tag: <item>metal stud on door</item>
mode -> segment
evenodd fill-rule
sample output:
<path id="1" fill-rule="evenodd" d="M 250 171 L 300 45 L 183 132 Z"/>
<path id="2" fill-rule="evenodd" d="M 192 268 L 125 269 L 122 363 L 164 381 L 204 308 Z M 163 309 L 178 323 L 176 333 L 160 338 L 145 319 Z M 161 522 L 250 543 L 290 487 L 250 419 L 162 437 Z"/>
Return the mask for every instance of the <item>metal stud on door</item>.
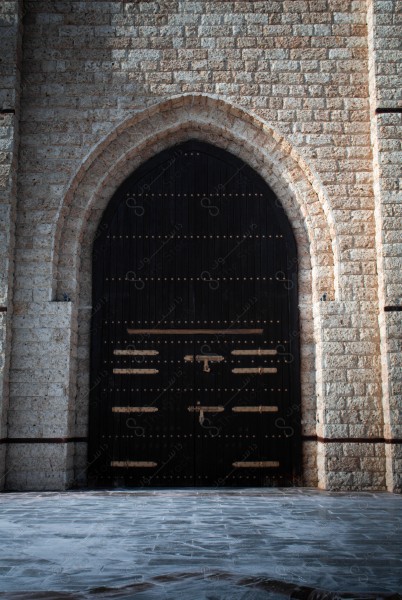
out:
<path id="1" fill-rule="evenodd" d="M 296 484 L 300 469 L 300 389 L 299 379 L 296 248 L 291 229 L 279 201 L 260 177 L 247 165 L 224 150 L 193 140 L 165 151 L 144 164 L 117 190 L 104 214 L 93 249 L 93 312 L 92 326 L 89 471 L 92 485 L 163 486 L 285 485 Z"/>

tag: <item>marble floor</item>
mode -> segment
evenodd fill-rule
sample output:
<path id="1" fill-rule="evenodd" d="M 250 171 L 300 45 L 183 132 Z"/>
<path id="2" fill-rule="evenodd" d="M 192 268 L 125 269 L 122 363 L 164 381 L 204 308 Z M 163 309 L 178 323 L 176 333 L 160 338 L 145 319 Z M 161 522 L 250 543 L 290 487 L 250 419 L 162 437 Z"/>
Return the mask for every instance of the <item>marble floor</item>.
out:
<path id="1" fill-rule="evenodd" d="M 192 489 L 88 491 L 57 493 L 0 493 L 0 597 L 14 600 L 107 598 L 149 600 L 160 599 L 257 600 L 294 598 L 309 600 L 351 598 L 402 598 L 402 496 L 385 493 L 332 493 L 309 489 Z"/>

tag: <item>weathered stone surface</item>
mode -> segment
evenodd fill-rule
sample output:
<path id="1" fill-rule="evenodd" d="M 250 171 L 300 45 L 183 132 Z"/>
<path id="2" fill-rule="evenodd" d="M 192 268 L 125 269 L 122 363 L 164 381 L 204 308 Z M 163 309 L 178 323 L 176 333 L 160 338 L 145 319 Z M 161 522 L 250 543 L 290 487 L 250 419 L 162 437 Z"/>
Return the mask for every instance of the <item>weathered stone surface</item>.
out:
<path id="1" fill-rule="evenodd" d="M 12 288 L 14 265 L 14 235 L 16 216 L 17 165 L 19 143 L 19 131 L 21 68 L 21 7 L 18 0 L 3 2 L 0 7 L 0 43 L 1 47 L 0 80 L 0 266 L 0 306 L 2 311 L 0 315 L 0 446 L 7 435 L 7 412 L 9 400 L 8 376 L 11 338 L 11 324 L 13 292 Z M 0 489 L 4 488 L 5 456 L 5 445 L 0 450 Z"/>
<path id="2" fill-rule="evenodd" d="M 399 173 L 401 113 L 376 114 L 376 109 L 400 109 L 399 3 L 395 0 L 315 0 L 276 2 L 159 2 L 27 0 L 24 4 L 24 54 L 21 58 L 21 20 L 17 1 L 3 2 L 0 7 L 1 70 L 0 121 L 0 185 L 1 305 L 8 305 L 7 318 L 0 312 L 0 437 L 86 438 L 88 421 L 89 359 L 92 242 L 102 213 L 115 189 L 140 163 L 171 144 L 195 137 L 228 149 L 256 169 L 280 198 L 295 233 L 299 256 L 301 343 L 302 420 L 304 472 L 306 484 L 336 489 L 400 489 L 400 446 L 386 442 L 401 438 L 402 382 L 400 312 L 384 312 L 384 307 L 402 304 Z M 26 470 L 36 444 L 9 444 L 7 463 L 13 466 L 7 484 L 14 489 L 64 487 L 72 481 L 72 467 L 83 484 L 86 443 L 38 445 L 34 471 Z M 377 439 L 370 445 L 341 441 L 350 437 Z M 54 451 L 58 458 L 51 468 L 48 458 Z M 20 111 L 20 78 L 24 87 Z M 66 293 L 73 302 L 60 302 Z M 320 438 L 338 438 L 326 444 Z M 18 182 L 18 216 L 15 208 Z"/>

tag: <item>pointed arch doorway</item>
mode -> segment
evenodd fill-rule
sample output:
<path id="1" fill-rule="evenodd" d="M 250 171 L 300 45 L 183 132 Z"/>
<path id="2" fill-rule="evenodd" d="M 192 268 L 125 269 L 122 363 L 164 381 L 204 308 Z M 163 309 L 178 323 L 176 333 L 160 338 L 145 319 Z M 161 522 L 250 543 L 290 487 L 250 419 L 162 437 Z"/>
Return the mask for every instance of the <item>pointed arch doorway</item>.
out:
<path id="1" fill-rule="evenodd" d="M 115 193 L 104 214 L 93 246 L 93 313 L 91 333 L 91 382 L 89 436 L 89 480 L 92 485 L 159 486 L 234 486 L 295 485 L 299 481 L 301 457 L 300 438 L 300 398 L 297 278 L 297 250 L 291 227 L 276 196 L 254 170 L 230 153 L 200 141 L 190 140 L 160 153 L 140 167 Z"/>

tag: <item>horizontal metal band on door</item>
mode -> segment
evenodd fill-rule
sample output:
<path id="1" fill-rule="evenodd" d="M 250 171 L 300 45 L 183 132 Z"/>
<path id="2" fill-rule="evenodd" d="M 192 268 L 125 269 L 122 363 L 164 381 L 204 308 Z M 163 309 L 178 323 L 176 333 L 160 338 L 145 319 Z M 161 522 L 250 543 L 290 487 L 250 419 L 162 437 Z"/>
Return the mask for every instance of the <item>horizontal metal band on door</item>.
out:
<path id="1" fill-rule="evenodd" d="M 231 370 L 235 374 L 245 374 L 249 373 L 260 374 L 260 375 L 265 374 L 273 374 L 277 373 L 277 368 L 272 368 L 253 367 L 249 368 L 235 368 Z"/>
<path id="2" fill-rule="evenodd" d="M 112 467 L 127 468 L 152 468 L 157 467 L 158 463 L 150 461 L 111 461 L 111 463 L 110 463 Z"/>
<path id="3" fill-rule="evenodd" d="M 232 466 L 238 468 L 272 468 L 279 467 L 280 465 L 279 461 L 240 461 L 232 463 Z"/>
<path id="4" fill-rule="evenodd" d="M 149 407 L 142 407 L 114 406 L 116 407 L 112 407 L 112 412 L 117 413 L 150 413 L 157 412 L 159 408 L 147 406 Z"/>
<path id="5" fill-rule="evenodd" d="M 184 357 L 184 361 L 187 362 L 194 362 L 194 360 L 197 362 L 207 361 L 214 362 L 220 362 L 224 361 L 224 356 L 218 355 L 210 355 L 205 354 L 201 355 L 195 355 L 197 356 L 189 355 L 185 355 Z"/>
<path id="6" fill-rule="evenodd" d="M 278 412 L 278 406 L 235 406 L 237 407 L 232 407 L 232 411 L 234 412 L 241 413 L 249 413 Z"/>
<path id="7" fill-rule="evenodd" d="M 231 351 L 231 354 L 234 355 L 257 356 L 268 355 L 277 355 L 277 350 L 273 349 L 263 349 L 257 348 L 259 349 L 236 349 Z"/>
<path id="8" fill-rule="evenodd" d="M 184 355 L 184 361 L 192 363 L 194 362 L 203 363 L 203 371 L 209 373 L 211 370 L 209 363 L 221 362 L 224 361 L 224 356 L 218 355 L 195 355 L 197 356 L 189 355 Z"/>

